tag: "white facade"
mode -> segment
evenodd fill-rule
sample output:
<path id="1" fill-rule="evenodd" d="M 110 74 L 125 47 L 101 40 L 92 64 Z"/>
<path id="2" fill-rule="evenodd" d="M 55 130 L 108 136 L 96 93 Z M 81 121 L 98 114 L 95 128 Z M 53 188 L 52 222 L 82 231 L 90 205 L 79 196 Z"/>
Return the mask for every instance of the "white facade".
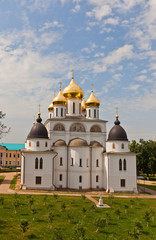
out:
<path id="1" fill-rule="evenodd" d="M 86 108 L 86 116 L 82 113 L 81 108 L 83 93 L 76 95 L 74 86 L 74 91 L 71 90 L 71 96 L 68 100 L 68 93 L 66 91 L 67 105 L 60 104 L 54 106 L 53 112 L 49 112 L 49 116 L 44 125 L 47 132 L 47 137 L 35 138 L 31 136 L 32 132 L 29 135 L 22 153 L 22 168 L 21 183 L 23 188 L 28 189 L 48 189 L 52 190 L 61 189 L 75 189 L 79 190 L 100 189 L 104 189 L 109 192 L 113 192 L 117 191 L 124 192 L 137 192 L 136 177 L 136 157 L 134 153 L 130 153 L 129 146 L 129 141 L 126 139 L 117 140 L 115 139 L 106 141 L 106 121 L 99 119 L 99 101 L 97 100 L 94 105 L 91 98 L 90 102 L 93 106 Z M 43 162 L 41 168 L 39 162 L 41 158 Z M 38 160 L 38 168 L 36 168 L 36 157 Z M 120 125 L 118 118 L 117 119 L 116 125 Z M 41 124 L 43 129 L 43 125 L 44 124 L 38 123 L 38 128 Z M 35 130 L 36 123 L 33 129 L 33 135 Z M 80 98 L 74 98 L 74 96 L 80 96 Z M 59 96 L 57 99 L 57 104 L 59 101 Z M 119 126 L 115 127 L 118 128 L 122 128 Z M 71 83 L 70 88 L 72 89 Z"/>

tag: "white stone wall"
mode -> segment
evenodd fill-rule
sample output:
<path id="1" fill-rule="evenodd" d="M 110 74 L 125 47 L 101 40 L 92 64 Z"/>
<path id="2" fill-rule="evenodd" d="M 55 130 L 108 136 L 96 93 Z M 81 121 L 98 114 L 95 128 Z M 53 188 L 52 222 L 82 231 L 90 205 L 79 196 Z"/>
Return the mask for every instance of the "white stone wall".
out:
<path id="1" fill-rule="evenodd" d="M 22 180 L 23 188 L 30 189 L 54 189 L 54 187 L 52 184 L 52 169 L 53 171 L 52 164 L 52 160 L 54 156 L 54 154 L 52 153 L 30 153 L 23 152 L 25 159 L 22 157 L 22 168 L 23 170 L 23 159 L 25 162 L 25 171 L 22 170 L 22 176 L 21 175 Z M 35 169 L 35 160 L 36 156 L 40 161 L 40 158 L 43 158 L 43 169 Z M 41 179 L 41 184 L 36 184 L 36 176 L 41 176 L 42 180 Z M 23 177 L 24 175 L 24 179 Z"/>
<path id="2" fill-rule="evenodd" d="M 54 164 L 54 182 L 56 187 L 59 188 L 61 186 L 63 187 L 61 188 L 66 188 L 67 171 L 67 147 L 54 147 L 54 151 L 58 153 L 59 154 L 55 157 Z M 62 158 L 62 167 L 60 164 L 60 158 Z M 62 180 L 60 180 L 60 174 L 62 174 Z"/>
<path id="3" fill-rule="evenodd" d="M 91 119 L 97 119 L 95 120 L 99 119 L 99 108 L 95 107 L 87 107 L 86 110 L 86 118 Z"/>
<path id="4" fill-rule="evenodd" d="M 107 141 L 106 144 L 106 151 L 109 152 L 113 152 L 111 151 L 116 152 L 130 152 L 130 147 L 129 149 L 130 143 L 129 141 Z M 115 148 L 113 148 L 113 143 L 115 146 Z M 122 148 L 122 143 L 124 146 L 124 148 Z"/>
<path id="5" fill-rule="evenodd" d="M 132 191 L 137 188 L 136 179 L 136 156 L 131 154 L 110 154 L 108 153 L 109 168 L 108 170 L 109 172 L 108 187 L 110 189 L 121 192 Z M 119 171 L 119 159 L 123 160 L 126 159 L 126 170 Z M 126 183 L 126 185 L 125 187 L 121 187 L 120 185 L 120 181 L 121 179 L 125 179 Z M 123 167 L 122 168 L 123 170 Z"/>
<path id="6" fill-rule="evenodd" d="M 37 151 L 45 151 L 50 150 L 51 146 L 51 141 L 49 139 L 45 139 L 39 138 L 41 139 L 37 138 L 39 139 L 31 139 L 27 140 L 25 144 L 25 148 L 28 150 Z M 37 142 L 39 142 L 39 146 L 37 146 Z M 46 145 L 47 142 L 47 147 Z"/>
<path id="7" fill-rule="evenodd" d="M 67 99 L 67 114 L 65 115 L 70 116 L 81 116 L 81 107 L 78 105 L 81 104 L 82 100 L 81 102 L 81 99 Z M 75 113 L 73 113 L 73 103 L 75 103 Z"/>
<path id="8" fill-rule="evenodd" d="M 65 118 L 66 112 L 66 106 L 54 105 L 53 116 L 53 117 L 58 118 Z M 62 112 L 62 117 L 61 114 L 61 110 Z"/>

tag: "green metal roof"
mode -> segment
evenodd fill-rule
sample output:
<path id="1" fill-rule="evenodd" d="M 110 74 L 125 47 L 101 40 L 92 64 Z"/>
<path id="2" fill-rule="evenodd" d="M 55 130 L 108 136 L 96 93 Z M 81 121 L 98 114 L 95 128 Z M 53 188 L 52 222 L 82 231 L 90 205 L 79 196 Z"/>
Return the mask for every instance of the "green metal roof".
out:
<path id="1" fill-rule="evenodd" d="M 0 143 L 0 145 L 4 147 L 8 150 L 16 150 L 17 151 L 23 148 L 25 148 L 25 144 L 21 144 L 11 143 Z"/>

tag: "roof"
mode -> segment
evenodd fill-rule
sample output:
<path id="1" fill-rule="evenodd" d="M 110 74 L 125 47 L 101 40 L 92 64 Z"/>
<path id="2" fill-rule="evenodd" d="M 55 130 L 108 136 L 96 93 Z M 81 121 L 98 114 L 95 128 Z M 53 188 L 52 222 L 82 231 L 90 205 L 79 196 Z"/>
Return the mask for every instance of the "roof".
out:
<path id="1" fill-rule="evenodd" d="M 127 135 L 125 130 L 120 126 L 120 120 L 119 122 L 118 117 L 117 115 L 116 120 L 114 123 L 115 124 L 110 131 L 108 135 L 108 141 L 115 141 L 113 140 L 117 141 L 115 140 L 124 141 L 128 141 Z"/>
<path id="2" fill-rule="evenodd" d="M 4 147 L 8 150 L 16 150 L 17 151 L 23 148 L 25 148 L 25 144 L 11 143 L 0 143 L 0 145 Z"/>

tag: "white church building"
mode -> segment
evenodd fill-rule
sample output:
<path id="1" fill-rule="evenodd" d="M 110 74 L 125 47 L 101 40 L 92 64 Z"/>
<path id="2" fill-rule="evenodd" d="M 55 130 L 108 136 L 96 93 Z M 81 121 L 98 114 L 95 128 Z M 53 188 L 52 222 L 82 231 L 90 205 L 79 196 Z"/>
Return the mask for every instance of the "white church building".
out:
<path id="1" fill-rule="evenodd" d="M 120 125 L 117 114 L 114 124 L 107 137 L 106 130 L 106 125 L 107 121 L 99 119 L 99 110 L 100 102 L 95 96 L 92 90 L 88 99 L 84 100 L 84 92 L 75 82 L 73 76 L 70 84 L 61 92 L 61 83 L 59 92 L 48 107 L 49 115 L 44 125 L 42 124 L 41 113 L 39 112 L 36 121 L 30 131 L 26 140 L 25 149 L 22 149 L 21 180 L 22 189 L 34 189 L 57 190 L 61 189 L 80 190 L 104 189 L 108 192 L 137 192 L 136 173 L 136 157 L 135 153 L 130 152 L 129 146 L 130 146 L 125 130 Z"/>

